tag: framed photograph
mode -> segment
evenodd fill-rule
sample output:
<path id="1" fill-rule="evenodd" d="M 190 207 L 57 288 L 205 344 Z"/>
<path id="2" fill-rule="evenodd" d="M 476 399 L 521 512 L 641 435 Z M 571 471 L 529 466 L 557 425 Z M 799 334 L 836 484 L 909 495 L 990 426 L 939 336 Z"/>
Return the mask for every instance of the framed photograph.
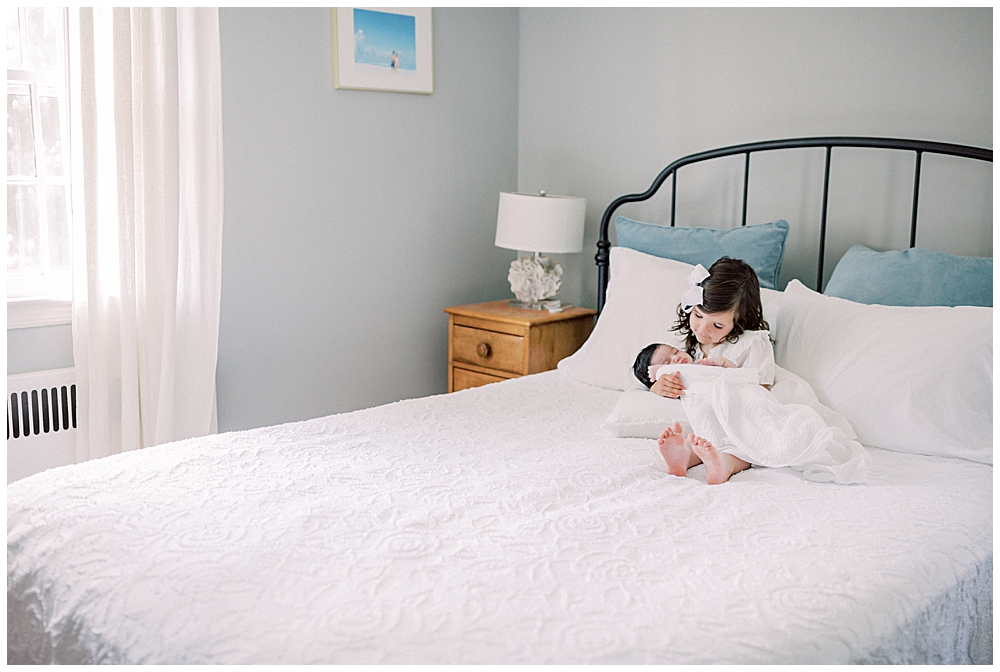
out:
<path id="1" fill-rule="evenodd" d="M 334 88 L 373 90 L 430 94 L 433 87 L 432 8 L 332 8 Z"/>

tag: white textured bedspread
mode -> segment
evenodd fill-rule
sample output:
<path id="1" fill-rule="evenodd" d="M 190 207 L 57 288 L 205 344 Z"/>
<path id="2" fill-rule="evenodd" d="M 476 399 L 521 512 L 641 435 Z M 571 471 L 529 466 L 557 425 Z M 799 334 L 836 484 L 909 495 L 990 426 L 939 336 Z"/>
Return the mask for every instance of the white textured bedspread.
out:
<path id="1" fill-rule="evenodd" d="M 138 663 L 563 663 L 983 662 L 992 658 L 992 467 L 959 460 L 871 451 L 872 469 L 866 486 L 813 483 L 786 469 L 751 469 L 720 486 L 668 475 L 652 440 L 613 438 L 600 428 L 620 393 L 589 387 L 552 372 L 460 392 L 298 423 L 186 441 L 38 474 L 8 486 L 8 661 Z"/>

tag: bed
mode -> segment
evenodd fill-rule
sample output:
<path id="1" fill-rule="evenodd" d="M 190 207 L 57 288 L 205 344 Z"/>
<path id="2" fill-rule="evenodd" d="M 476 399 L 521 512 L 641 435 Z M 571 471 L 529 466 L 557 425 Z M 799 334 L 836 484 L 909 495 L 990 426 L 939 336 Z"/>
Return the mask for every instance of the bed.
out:
<path id="1" fill-rule="evenodd" d="M 633 193 L 608 206 L 598 246 L 600 318 L 589 341 L 555 371 L 324 418 L 183 441 L 48 471 L 8 485 L 8 663 L 554 663 L 991 663 L 992 655 L 992 308 L 923 297 L 933 305 L 893 306 L 821 293 L 796 281 L 765 293 L 765 311 L 776 337 L 776 360 L 810 383 L 820 401 L 848 419 L 869 456 L 867 481 L 857 486 L 817 482 L 789 469 L 748 469 L 720 486 L 708 486 L 697 467 L 685 479 L 669 475 L 648 434 L 662 422 L 654 410 L 622 404 L 632 390 L 619 361 L 633 357 L 632 343 L 664 335 L 668 312 L 636 308 L 653 280 L 668 306 L 691 264 L 622 245 L 627 225 L 613 247 L 607 234 L 617 206 L 644 196 Z M 829 281 L 846 293 L 869 289 L 888 258 L 855 249 L 856 271 L 836 269 Z M 886 354 L 863 337 L 874 323 L 917 331 L 929 318 L 949 324 Z M 917 142 L 918 151 L 956 151 L 973 160 L 992 161 L 992 151 Z M 942 353 L 954 372 L 941 378 L 942 361 L 926 357 L 958 333 L 966 347 Z M 814 138 L 780 143 L 821 148 L 864 139 Z M 851 380 L 830 372 L 846 361 L 866 369 Z M 749 157 L 760 143 L 717 151 Z M 655 187 L 672 177 L 688 156 L 659 175 Z M 872 404 L 886 388 L 899 391 L 884 403 Z M 889 257 L 890 272 L 914 261 Z M 642 229 L 640 237 L 675 233 Z M 960 273 L 956 292 L 969 284 Z"/>

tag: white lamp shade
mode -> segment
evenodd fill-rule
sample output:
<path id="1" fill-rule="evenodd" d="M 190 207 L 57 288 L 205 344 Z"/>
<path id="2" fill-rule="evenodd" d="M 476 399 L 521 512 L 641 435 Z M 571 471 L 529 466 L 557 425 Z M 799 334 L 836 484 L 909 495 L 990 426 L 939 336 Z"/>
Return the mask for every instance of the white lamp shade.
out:
<path id="1" fill-rule="evenodd" d="M 502 192 L 500 196 L 495 243 L 498 247 L 529 252 L 552 253 L 577 253 L 582 251 L 585 217 L 586 198 L 552 195 L 545 196 Z"/>

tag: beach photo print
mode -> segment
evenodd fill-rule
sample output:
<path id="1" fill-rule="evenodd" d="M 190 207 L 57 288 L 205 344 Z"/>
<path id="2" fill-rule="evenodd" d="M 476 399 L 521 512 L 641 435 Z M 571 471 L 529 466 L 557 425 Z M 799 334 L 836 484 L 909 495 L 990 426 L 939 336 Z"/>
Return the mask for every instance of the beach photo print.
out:
<path id="1" fill-rule="evenodd" d="M 331 10 L 333 33 L 334 88 L 420 93 L 429 94 L 433 92 L 432 29 L 431 8 L 335 8 Z"/>

